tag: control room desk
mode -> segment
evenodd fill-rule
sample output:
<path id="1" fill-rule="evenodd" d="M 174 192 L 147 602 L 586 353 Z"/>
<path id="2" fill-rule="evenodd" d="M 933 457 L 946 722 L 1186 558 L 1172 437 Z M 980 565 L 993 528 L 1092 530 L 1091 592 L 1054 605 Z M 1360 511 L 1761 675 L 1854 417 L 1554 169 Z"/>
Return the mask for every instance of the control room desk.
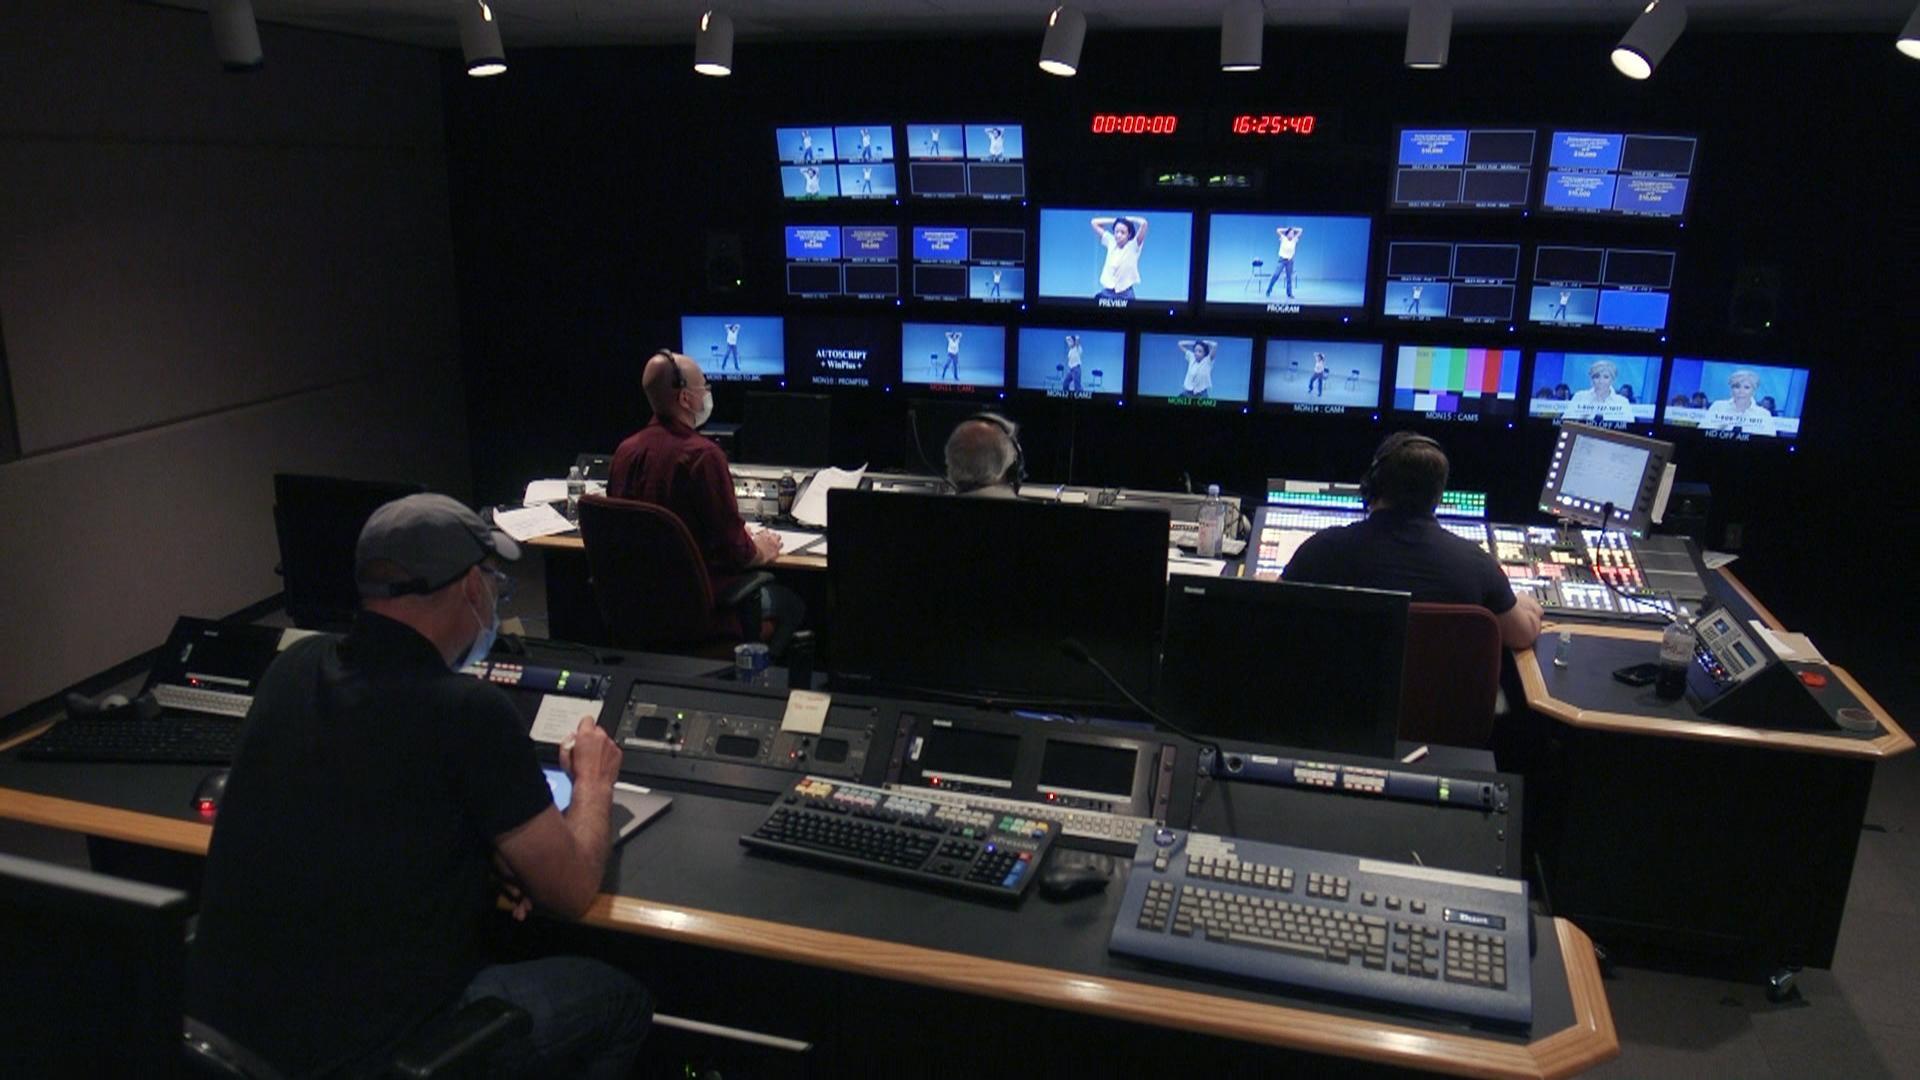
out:
<path id="1" fill-rule="evenodd" d="M 958 995 L 1008 1011 L 1027 1038 L 1063 1039 L 1072 1022 L 1146 1024 L 1249 1044 L 1235 1055 L 1258 1054 L 1257 1046 L 1463 1076 L 1566 1077 L 1618 1055 L 1618 1043 L 1588 938 L 1567 920 L 1539 918 L 1534 972 L 1536 1020 L 1533 1037 L 1475 1033 L 1454 1025 L 1386 1017 L 1357 1007 L 1285 998 L 1240 984 L 1214 984 L 1157 971 L 1106 954 L 1106 935 L 1123 890 L 1119 880 L 1103 894 L 1059 904 L 1031 894 L 1011 909 L 752 855 L 736 843 L 766 812 L 759 804 L 681 792 L 670 812 L 622 845 L 600 896 L 583 920 L 589 926 L 772 962 L 775 970 L 843 973 Z M 204 853 L 212 829 L 184 809 L 201 767 L 24 764 L 0 755 L 0 816 L 189 853 Z M 760 1018 L 759 1029 L 805 1040 L 812 1032 L 785 1030 L 775 1016 Z M 910 1016 L 870 1017 L 895 1029 L 917 1019 Z M 789 999 L 805 998 L 811 986 L 785 989 Z"/>
<path id="2" fill-rule="evenodd" d="M 1633 942 L 1737 958 L 1785 976 L 1796 966 L 1830 967 L 1876 762 L 1912 749 L 1915 743 L 1846 671 L 1831 667 L 1833 674 L 1881 723 L 1878 736 L 1734 726 L 1703 720 L 1686 701 L 1662 702 L 1649 687 L 1629 687 L 1611 679 L 1612 670 L 1656 658 L 1661 634 L 1657 628 L 1569 624 L 1550 625 L 1540 639 L 1547 645 L 1561 628 L 1573 632 L 1570 666 L 1555 669 L 1542 648 L 1514 654 L 1529 709 L 1547 720 L 1559 751 L 1548 756 L 1547 775 L 1530 779 L 1529 793 L 1551 793 L 1531 840 L 1541 856 L 1554 913 L 1572 919 L 1603 943 Z M 1736 615 L 1785 628 L 1724 569 L 1708 585 Z"/>

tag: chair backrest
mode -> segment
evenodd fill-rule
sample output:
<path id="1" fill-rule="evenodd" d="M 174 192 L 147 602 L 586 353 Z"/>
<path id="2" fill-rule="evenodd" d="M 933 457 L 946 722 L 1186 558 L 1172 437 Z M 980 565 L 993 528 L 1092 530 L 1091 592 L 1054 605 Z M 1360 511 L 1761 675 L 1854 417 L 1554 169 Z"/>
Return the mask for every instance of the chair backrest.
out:
<path id="1" fill-rule="evenodd" d="M 1409 610 L 1398 734 L 1404 740 L 1477 748 L 1487 747 L 1491 736 L 1501 667 L 1502 642 L 1498 620 L 1480 605 L 1412 603 Z"/>
<path id="2" fill-rule="evenodd" d="M 274 475 L 275 500 L 274 514 L 287 612 L 296 626 L 313 629 L 341 629 L 351 623 L 360 604 L 354 577 L 355 547 L 362 527 L 375 509 L 393 500 L 426 490 L 419 484 L 367 481 L 284 473 Z"/>
<path id="3" fill-rule="evenodd" d="M 648 648 L 686 644 L 712 637 L 714 598 L 700 551 L 688 527 L 669 509 L 650 503 L 589 494 L 580 500 L 579 521 L 595 598 L 614 645 L 625 648 Z"/>

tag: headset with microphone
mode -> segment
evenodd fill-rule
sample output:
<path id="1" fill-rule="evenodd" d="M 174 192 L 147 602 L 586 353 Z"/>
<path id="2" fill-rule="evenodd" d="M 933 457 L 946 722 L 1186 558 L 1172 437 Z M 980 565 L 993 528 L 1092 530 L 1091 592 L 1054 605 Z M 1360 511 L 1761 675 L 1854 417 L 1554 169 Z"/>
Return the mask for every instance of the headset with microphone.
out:
<path id="1" fill-rule="evenodd" d="M 1419 447 L 1430 447 L 1445 457 L 1445 450 L 1438 441 L 1421 433 L 1409 431 L 1401 431 L 1390 435 L 1381 442 L 1359 484 L 1360 493 L 1363 503 L 1370 505 L 1374 500 L 1378 472 L 1383 464 L 1402 452 Z"/>

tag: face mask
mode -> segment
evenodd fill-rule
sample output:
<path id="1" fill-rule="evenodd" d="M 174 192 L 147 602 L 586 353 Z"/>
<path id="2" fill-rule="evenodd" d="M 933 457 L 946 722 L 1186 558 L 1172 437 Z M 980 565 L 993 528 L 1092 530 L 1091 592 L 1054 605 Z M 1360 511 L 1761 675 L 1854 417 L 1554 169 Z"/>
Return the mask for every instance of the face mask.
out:
<path id="1" fill-rule="evenodd" d="M 713 409 L 713 397 L 711 389 L 707 388 L 703 391 L 701 403 L 695 411 L 691 421 L 691 426 L 695 428 L 701 427 L 710 419 Z"/>
<path id="2" fill-rule="evenodd" d="M 485 661 L 498 635 L 500 625 L 497 600 L 493 607 L 492 619 L 490 625 L 480 619 L 478 613 L 471 608 L 468 610 L 475 615 L 476 623 L 480 625 L 480 631 L 468 652 L 456 669 L 462 668 Z"/>

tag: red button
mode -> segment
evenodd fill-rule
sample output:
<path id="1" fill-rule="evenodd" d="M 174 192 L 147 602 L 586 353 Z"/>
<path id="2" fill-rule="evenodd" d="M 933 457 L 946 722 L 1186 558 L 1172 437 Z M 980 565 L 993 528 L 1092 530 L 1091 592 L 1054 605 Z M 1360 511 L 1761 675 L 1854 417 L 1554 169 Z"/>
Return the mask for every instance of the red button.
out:
<path id="1" fill-rule="evenodd" d="M 1802 671 L 1797 674 L 1803 684 L 1811 688 L 1821 688 L 1827 685 L 1828 679 L 1824 674 L 1814 671 Z"/>

